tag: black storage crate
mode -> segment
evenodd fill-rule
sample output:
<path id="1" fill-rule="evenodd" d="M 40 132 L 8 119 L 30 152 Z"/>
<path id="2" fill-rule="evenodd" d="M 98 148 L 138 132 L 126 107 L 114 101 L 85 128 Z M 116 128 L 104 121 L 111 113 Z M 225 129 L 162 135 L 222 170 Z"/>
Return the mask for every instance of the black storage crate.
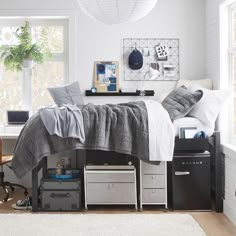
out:
<path id="1" fill-rule="evenodd" d="M 182 139 L 176 138 L 175 141 L 175 153 L 184 153 L 182 152 L 191 153 L 199 153 L 210 150 L 209 149 L 209 139 Z"/>
<path id="2" fill-rule="evenodd" d="M 47 179 L 42 179 L 40 185 L 40 196 L 41 210 L 46 211 L 80 211 L 81 209 L 81 184 L 80 179 L 69 179 L 65 180 Z"/>

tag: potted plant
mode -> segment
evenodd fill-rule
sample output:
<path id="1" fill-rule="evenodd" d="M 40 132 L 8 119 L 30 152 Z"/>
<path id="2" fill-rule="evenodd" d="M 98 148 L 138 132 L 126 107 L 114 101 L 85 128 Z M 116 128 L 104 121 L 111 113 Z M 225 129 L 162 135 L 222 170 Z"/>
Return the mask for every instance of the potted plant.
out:
<path id="1" fill-rule="evenodd" d="M 5 68 L 9 70 L 16 71 L 20 71 L 24 68 L 32 68 L 32 62 L 43 63 L 47 59 L 51 57 L 51 53 L 48 48 L 47 35 L 45 31 L 42 31 L 40 38 L 37 42 L 33 43 L 31 34 L 31 30 L 29 21 L 25 21 L 24 25 L 16 29 L 16 32 L 15 32 L 18 43 L 14 45 L 4 45 L 0 46 L 0 59 L 3 60 Z"/>

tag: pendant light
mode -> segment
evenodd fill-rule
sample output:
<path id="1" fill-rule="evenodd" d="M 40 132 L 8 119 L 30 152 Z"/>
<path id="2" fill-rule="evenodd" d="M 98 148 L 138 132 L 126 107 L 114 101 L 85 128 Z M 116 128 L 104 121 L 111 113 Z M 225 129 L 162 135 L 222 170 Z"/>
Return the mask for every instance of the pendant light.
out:
<path id="1" fill-rule="evenodd" d="M 95 19 L 108 25 L 124 23 L 134 22 L 142 18 L 148 14 L 155 6 L 158 0 L 76 0 L 81 8 L 86 14 Z"/>

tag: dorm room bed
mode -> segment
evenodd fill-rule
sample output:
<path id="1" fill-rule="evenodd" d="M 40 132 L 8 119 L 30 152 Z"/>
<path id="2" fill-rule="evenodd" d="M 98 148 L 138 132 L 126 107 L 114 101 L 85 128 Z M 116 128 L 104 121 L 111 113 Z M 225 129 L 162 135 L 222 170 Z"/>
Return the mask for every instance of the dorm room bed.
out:
<path id="1" fill-rule="evenodd" d="M 214 189 L 218 200 L 220 193 L 220 183 L 219 179 L 221 175 L 220 169 L 219 134 L 214 132 L 214 125 L 207 126 L 206 123 L 194 118 L 184 116 L 190 112 L 195 104 L 201 99 L 203 92 L 198 90 L 191 92 L 184 87 L 180 87 L 170 93 L 162 103 L 152 100 L 113 105 L 109 104 L 98 106 L 91 104 L 86 105 L 81 109 L 71 106 L 51 108 L 47 109 L 50 119 L 44 119 L 46 114 L 37 113 L 27 122 L 18 139 L 14 152 L 14 156 L 12 164 L 13 170 L 18 177 L 24 176 L 27 172 L 32 171 L 32 183 L 33 209 L 38 209 L 38 173 L 41 168 L 44 176 L 46 174 L 47 164 L 47 157 L 55 153 L 66 150 L 85 149 L 112 151 L 129 155 L 134 156 L 141 160 L 153 163 L 163 161 L 171 161 L 173 157 L 175 142 L 175 135 L 178 135 L 178 131 L 179 127 L 188 125 L 196 127 L 200 131 L 204 131 L 210 136 L 209 141 L 209 145 L 214 161 L 214 174 L 216 181 Z M 67 131 L 71 131 L 70 125 L 79 132 L 69 132 L 73 134 L 68 134 Z M 80 127 L 73 127 L 75 123 L 79 123 Z M 79 129 L 84 125 L 84 133 Z M 53 120 L 54 122 L 47 124 L 48 120 Z M 175 120 L 173 125 L 170 119 Z M 216 206 L 221 209 L 220 203 Z M 178 117 L 184 117 L 182 121 Z M 215 120 L 218 114 L 214 115 Z M 57 117 L 55 121 L 54 116 Z M 73 121 L 77 119 L 78 122 Z"/>

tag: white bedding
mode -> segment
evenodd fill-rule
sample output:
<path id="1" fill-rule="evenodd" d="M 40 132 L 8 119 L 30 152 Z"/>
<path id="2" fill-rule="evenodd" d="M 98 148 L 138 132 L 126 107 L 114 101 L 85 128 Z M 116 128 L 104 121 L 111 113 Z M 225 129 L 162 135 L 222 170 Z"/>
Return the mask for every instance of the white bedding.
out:
<path id="1" fill-rule="evenodd" d="M 182 127 L 197 127 L 197 131 L 203 131 L 209 136 L 211 136 L 213 134 L 214 130 L 212 127 L 209 127 L 202 122 L 198 119 L 193 117 L 183 117 L 185 118 L 181 118 L 174 121 L 175 136 L 179 137 L 179 128 Z"/>
<path id="2" fill-rule="evenodd" d="M 148 114 L 149 134 L 149 160 L 152 161 L 172 161 L 173 157 L 174 147 L 174 142 L 175 136 L 174 127 L 169 117 L 168 113 L 162 106 L 159 102 L 152 100 L 145 101 L 145 102 Z"/>

